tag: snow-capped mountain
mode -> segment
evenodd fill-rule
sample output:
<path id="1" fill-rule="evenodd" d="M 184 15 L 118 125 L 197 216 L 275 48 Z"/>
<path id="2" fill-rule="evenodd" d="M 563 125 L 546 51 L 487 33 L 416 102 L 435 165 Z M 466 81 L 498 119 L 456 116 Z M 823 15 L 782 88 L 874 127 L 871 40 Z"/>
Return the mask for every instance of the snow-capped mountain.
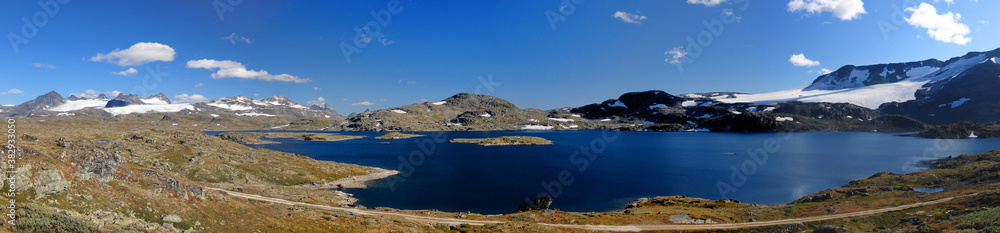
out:
<path id="1" fill-rule="evenodd" d="M 328 105 L 311 107 L 296 103 L 282 96 L 276 96 L 257 100 L 242 96 L 229 97 L 198 103 L 174 103 L 162 93 L 143 98 L 133 94 L 119 94 L 115 99 L 110 99 L 103 95 L 93 98 L 84 98 L 72 95 L 68 98 L 64 98 L 56 92 L 50 92 L 35 99 L 16 106 L 8 106 L 0 108 L 0 114 L 8 116 L 47 116 L 51 115 L 64 116 L 70 116 L 79 114 L 92 115 L 86 110 L 99 110 L 100 114 L 117 115 L 135 113 L 149 113 L 153 112 L 166 113 L 178 112 L 183 113 L 205 113 L 209 114 L 232 113 L 242 116 L 253 116 L 299 118 L 344 118 Z"/>
<path id="2" fill-rule="evenodd" d="M 188 112 L 209 113 L 213 114 L 226 112 L 233 113 L 242 116 L 259 116 L 270 117 L 275 116 L 297 118 L 327 118 L 340 119 L 345 117 L 339 115 L 328 105 L 322 106 L 308 106 L 296 103 L 283 96 L 277 95 L 262 99 L 253 99 L 245 96 L 225 97 L 220 99 L 191 104 L 194 109 L 182 110 L 181 113 Z"/>
<path id="3" fill-rule="evenodd" d="M 899 103 L 918 99 L 918 92 L 938 88 L 949 89 L 955 87 L 947 85 L 957 76 L 979 65 L 988 63 L 995 64 L 996 57 L 1000 56 L 1000 49 L 987 52 L 971 52 L 964 56 L 952 58 L 943 62 L 933 59 L 916 62 L 854 66 L 850 65 L 842 67 L 836 71 L 820 76 L 812 83 L 806 87 L 769 93 L 757 94 L 737 94 L 713 96 L 715 100 L 726 103 L 753 103 L 766 104 L 790 101 L 843 103 L 850 103 L 873 109 L 877 109 L 885 103 Z M 981 74 L 967 74 L 971 76 L 977 76 Z"/>

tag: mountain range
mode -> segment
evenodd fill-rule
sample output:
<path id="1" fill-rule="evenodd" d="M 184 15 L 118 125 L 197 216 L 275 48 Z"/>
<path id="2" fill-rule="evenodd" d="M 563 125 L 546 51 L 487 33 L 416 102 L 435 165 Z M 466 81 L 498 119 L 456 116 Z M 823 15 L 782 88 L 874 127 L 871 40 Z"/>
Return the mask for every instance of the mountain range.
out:
<path id="1" fill-rule="evenodd" d="M 65 99 L 56 92 L 50 92 L 16 106 L 0 106 L 0 114 L 16 117 L 95 115 L 110 116 L 135 113 L 153 113 L 210 114 L 231 113 L 246 117 L 273 117 L 295 119 L 321 118 L 339 120 L 338 124 L 325 127 L 330 129 L 373 131 L 602 129 L 633 130 L 770 132 L 779 131 L 909 131 L 927 129 L 927 124 L 947 124 L 964 121 L 986 123 L 1000 121 L 1000 65 L 996 61 L 1000 54 L 999 49 L 986 52 L 973 52 L 943 61 L 932 59 L 920 61 L 857 66 L 847 65 L 819 77 L 803 88 L 760 94 L 729 92 L 697 93 L 674 95 L 658 90 L 625 93 L 617 98 L 578 107 L 567 107 L 549 110 L 523 109 L 499 97 L 462 93 L 437 102 L 427 102 L 352 114 L 348 117 L 340 115 L 328 104 L 306 106 L 280 96 L 259 99 L 237 96 L 195 103 L 174 103 L 162 93 L 143 98 L 136 95 L 120 94 L 111 100 L 103 94 L 94 98 L 83 98 L 73 95 Z"/>

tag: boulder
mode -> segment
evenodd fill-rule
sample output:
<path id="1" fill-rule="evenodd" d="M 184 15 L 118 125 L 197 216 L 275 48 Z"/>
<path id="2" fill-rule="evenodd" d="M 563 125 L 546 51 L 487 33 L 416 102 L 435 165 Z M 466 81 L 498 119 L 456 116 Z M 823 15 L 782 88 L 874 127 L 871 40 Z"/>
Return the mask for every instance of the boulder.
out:
<path id="1" fill-rule="evenodd" d="M 48 195 L 56 194 L 67 190 L 72 184 L 71 182 L 64 179 L 61 172 L 59 170 L 51 169 L 46 170 L 42 170 L 36 173 L 35 182 L 39 185 L 36 185 L 35 190 L 37 196 Z"/>
<path id="2" fill-rule="evenodd" d="M 167 215 L 162 218 L 163 221 L 168 222 L 174 223 L 181 222 L 182 220 L 179 216 L 170 214 L 172 215 Z"/>
<path id="3" fill-rule="evenodd" d="M 525 203 L 518 207 L 519 212 L 522 212 L 536 210 L 547 210 L 550 206 L 553 200 L 553 198 L 548 196 L 541 196 L 536 198 L 533 203 Z"/>
<path id="4" fill-rule="evenodd" d="M 649 202 L 650 198 L 639 198 L 628 203 L 625 208 L 634 208 L 646 203 Z"/>

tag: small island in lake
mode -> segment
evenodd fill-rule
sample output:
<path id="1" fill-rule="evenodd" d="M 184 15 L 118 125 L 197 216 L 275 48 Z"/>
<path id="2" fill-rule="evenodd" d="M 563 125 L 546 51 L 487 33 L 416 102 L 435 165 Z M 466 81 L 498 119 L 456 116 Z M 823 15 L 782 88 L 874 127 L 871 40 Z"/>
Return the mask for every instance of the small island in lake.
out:
<path id="1" fill-rule="evenodd" d="M 425 135 L 413 134 L 408 134 L 396 132 L 391 132 L 380 136 L 376 137 L 376 139 L 406 139 L 416 137 L 426 136 Z"/>
<path id="2" fill-rule="evenodd" d="M 277 142 L 261 140 L 263 138 L 292 138 L 305 141 L 338 141 L 362 138 L 365 136 L 358 136 L 342 135 L 326 133 L 308 133 L 286 132 L 228 132 L 217 135 L 219 138 L 243 144 L 268 144 L 277 143 Z"/>
<path id="3" fill-rule="evenodd" d="M 457 138 L 449 140 L 449 142 L 454 143 L 474 143 L 483 146 L 493 146 L 516 145 L 546 145 L 553 144 L 553 142 L 549 140 L 542 138 L 538 137 L 522 136 L 501 136 L 503 137 L 491 138 Z"/>

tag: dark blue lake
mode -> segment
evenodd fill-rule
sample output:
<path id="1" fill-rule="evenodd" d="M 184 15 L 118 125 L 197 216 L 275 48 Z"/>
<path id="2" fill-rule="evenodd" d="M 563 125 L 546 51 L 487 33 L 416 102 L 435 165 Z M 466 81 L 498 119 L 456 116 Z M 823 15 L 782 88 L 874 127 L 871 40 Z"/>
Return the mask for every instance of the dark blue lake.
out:
<path id="1" fill-rule="evenodd" d="M 333 142 L 310 142 L 275 138 L 282 144 L 250 145 L 254 147 L 300 154 L 318 159 L 400 170 L 402 175 L 370 183 L 373 188 L 345 190 L 361 200 L 359 204 L 369 207 L 389 207 L 401 209 L 435 209 L 445 211 L 467 211 L 489 214 L 516 212 L 518 205 L 542 193 L 554 196 L 553 208 L 569 211 L 605 211 L 623 208 L 626 203 L 637 198 L 670 195 L 682 195 L 712 199 L 730 198 L 749 203 L 774 204 L 788 203 L 807 194 L 843 185 L 851 180 L 862 179 L 880 171 L 904 173 L 927 169 L 926 160 L 955 155 L 981 153 L 1000 148 L 999 139 L 946 140 L 896 136 L 900 133 L 850 132 L 778 133 L 616 132 L 612 131 L 502 131 L 498 132 L 418 132 L 429 136 L 399 140 L 374 139 L 381 132 L 333 132 L 341 134 L 369 136 L 362 139 Z M 474 138 L 500 136 L 536 136 L 552 140 L 554 145 L 512 146 L 483 146 L 446 142 L 452 138 Z"/>

